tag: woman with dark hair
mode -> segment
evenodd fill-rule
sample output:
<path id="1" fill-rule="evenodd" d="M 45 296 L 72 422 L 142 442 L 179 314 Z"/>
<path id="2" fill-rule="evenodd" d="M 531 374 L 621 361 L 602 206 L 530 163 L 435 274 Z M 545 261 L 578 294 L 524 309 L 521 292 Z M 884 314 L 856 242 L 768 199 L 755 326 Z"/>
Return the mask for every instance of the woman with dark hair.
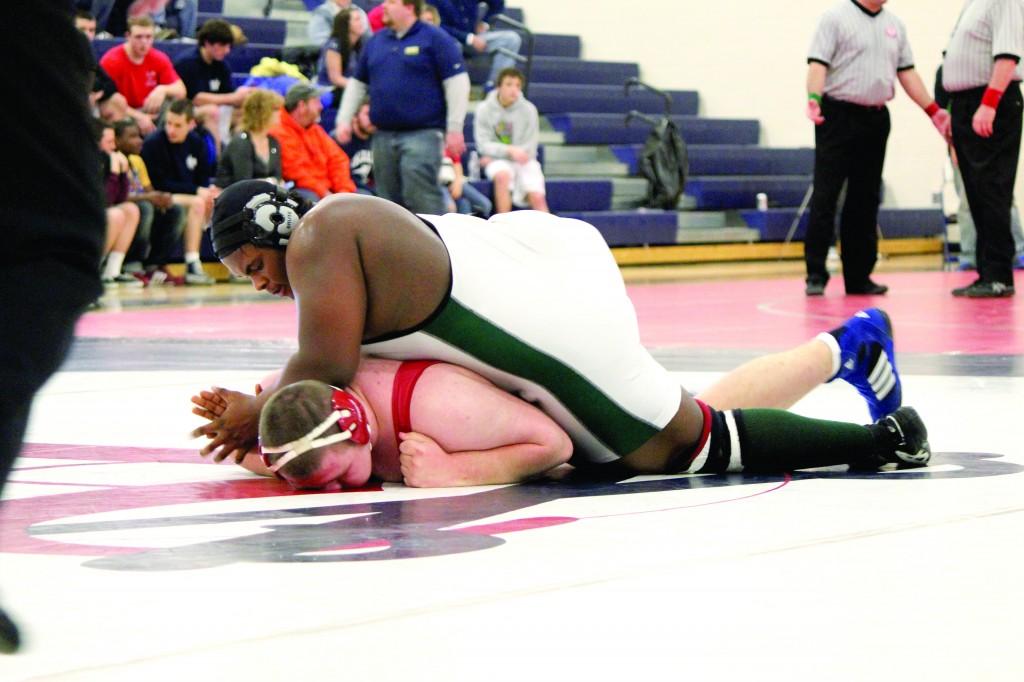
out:
<path id="1" fill-rule="evenodd" d="M 334 94 L 331 104 L 328 108 L 336 108 L 340 102 L 342 92 L 347 84 L 349 75 L 353 72 L 360 53 L 365 42 L 362 14 L 344 8 L 335 16 L 331 34 L 321 51 L 318 67 L 318 84 L 334 88 Z"/>

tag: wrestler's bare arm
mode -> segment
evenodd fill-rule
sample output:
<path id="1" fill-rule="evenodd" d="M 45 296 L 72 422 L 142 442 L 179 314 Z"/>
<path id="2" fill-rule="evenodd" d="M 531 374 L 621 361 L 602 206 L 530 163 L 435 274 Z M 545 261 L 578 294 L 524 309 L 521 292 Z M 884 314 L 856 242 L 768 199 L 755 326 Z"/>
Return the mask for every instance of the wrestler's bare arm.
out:
<path id="1" fill-rule="evenodd" d="M 280 385 L 287 385 L 305 379 L 314 379 L 340 386 L 349 385 L 358 367 L 367 307 L 367 290 L 356 230 L 325 223 L 333 217 L 333 212 L 313 211 L 304 220 L 301 229 L 297 229 L 287 251 L 288 278 L 297 304 L 299 349 L 287 363 Z"/>
<path id="2" fill-rule="evenodd" d="M 530 404 L 498 388 L 478 375 L 452 365 L 437 365 L 427 370 L 417 385 L 412 404 L 411 419 L 415 432 L 403 435 L 400 447 L 400 457 L 405 484 L 417 487 L 435 487 L 513 483 L 540 474 L 568 461 L 573 446 L 567 434 L 545 414 Z"/>

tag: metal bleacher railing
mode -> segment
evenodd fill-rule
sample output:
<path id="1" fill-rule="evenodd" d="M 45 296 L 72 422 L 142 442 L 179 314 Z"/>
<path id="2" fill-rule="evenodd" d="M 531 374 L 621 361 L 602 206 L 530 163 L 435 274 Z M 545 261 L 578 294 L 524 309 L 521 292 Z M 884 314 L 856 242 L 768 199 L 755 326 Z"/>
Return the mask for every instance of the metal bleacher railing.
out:
<path id="1" fill-rule="evenodd" d="M 498 25 L 503 24 L 519 31 L 524 34 L 526 45 L 526 52 L 525 56 L 500 47 L 498 51 L 514 59 L 519 63 L 525 63 L 524 72 L 526 82 L 523 89 L 523 95 L 527 96 L 529 85 L 531 81 L 531 72 L 535 46 L 535 34 L 523 23 L 516 20 L 504 13 L 495 14 L 492 20 L 493 24 Z"/>

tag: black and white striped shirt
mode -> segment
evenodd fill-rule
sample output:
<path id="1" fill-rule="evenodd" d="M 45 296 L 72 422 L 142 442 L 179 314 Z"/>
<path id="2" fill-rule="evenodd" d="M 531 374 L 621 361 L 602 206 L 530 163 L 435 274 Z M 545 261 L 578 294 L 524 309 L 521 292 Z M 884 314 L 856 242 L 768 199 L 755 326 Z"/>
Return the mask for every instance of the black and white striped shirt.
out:
<path id="1" fill-rule="evenodd" d="M 808 62 L 819 62 L 828 68 L 823 94 L 835 99 L 871 106 L 881 105 L 894 97 L 897 71 L 913 68 L 913 57 L 904 24 L 895 15 L 883 9 L 873 14 L 853 0 L 842 0 L 821 16 L 808 53 Z"/>
<path id="2" fill-rule="evenodd" d="M 943 87 L 949 92 L 957 92 L 987 85 L 991 77 L 994 60 L 1001 57 L 1010 57 L 1019 60 L 1014 80 L 1021 80 L 1024 75 L 1020 62 L 1024 52 L 1024 0 L 967 0 L 952 34 L 943 63 Z"/>

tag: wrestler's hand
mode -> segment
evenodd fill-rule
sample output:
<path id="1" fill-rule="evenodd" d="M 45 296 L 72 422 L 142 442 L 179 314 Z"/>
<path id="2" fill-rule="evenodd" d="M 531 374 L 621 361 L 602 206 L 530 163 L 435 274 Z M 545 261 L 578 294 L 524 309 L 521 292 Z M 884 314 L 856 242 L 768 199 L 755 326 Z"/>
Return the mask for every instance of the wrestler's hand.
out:
<path id="1" fill-rule="evenodd" d="M 455 459 L 430 438 L 417 432 L 399 433 L 400 443 L 399 447 L 401 469 L 405 485 L 412 487 L 444 487 L 460 485 L 455 465 Z"/>
<path id="2" fill-rule="evenodd" d="M 990 137 L 993 132 L 994 121 L 996 114 L 996 109 L 983 104 L 979 106 L 972 120 L 972 127 L 975 133 L 984 138 Z"/>
<path id="3" fill-rule="evenodd" d="M 213 390 L 204 390 L 191 397 L 191 402 L 196 406 L 192 408 L 192 413 L 209 421 L 221 417 L 226 409 L 228 404 L 225 399 Z"/>
<path id="4" fill-rule="evenodd" d="M 220 416 L 215 417 L 206 424 L 194 430 L 191 435 L 195 438 L 206 436 L 212 440 L 199 451 L 201 456 L 213 455 L 213 460 L 219 462 L 231 456 L 236 463 L 240 463 L 247 452 L 257 444 L 259 418 L 262 401 L 255 396 L 215 386 L 212 391 L 227 404 Z"/>

